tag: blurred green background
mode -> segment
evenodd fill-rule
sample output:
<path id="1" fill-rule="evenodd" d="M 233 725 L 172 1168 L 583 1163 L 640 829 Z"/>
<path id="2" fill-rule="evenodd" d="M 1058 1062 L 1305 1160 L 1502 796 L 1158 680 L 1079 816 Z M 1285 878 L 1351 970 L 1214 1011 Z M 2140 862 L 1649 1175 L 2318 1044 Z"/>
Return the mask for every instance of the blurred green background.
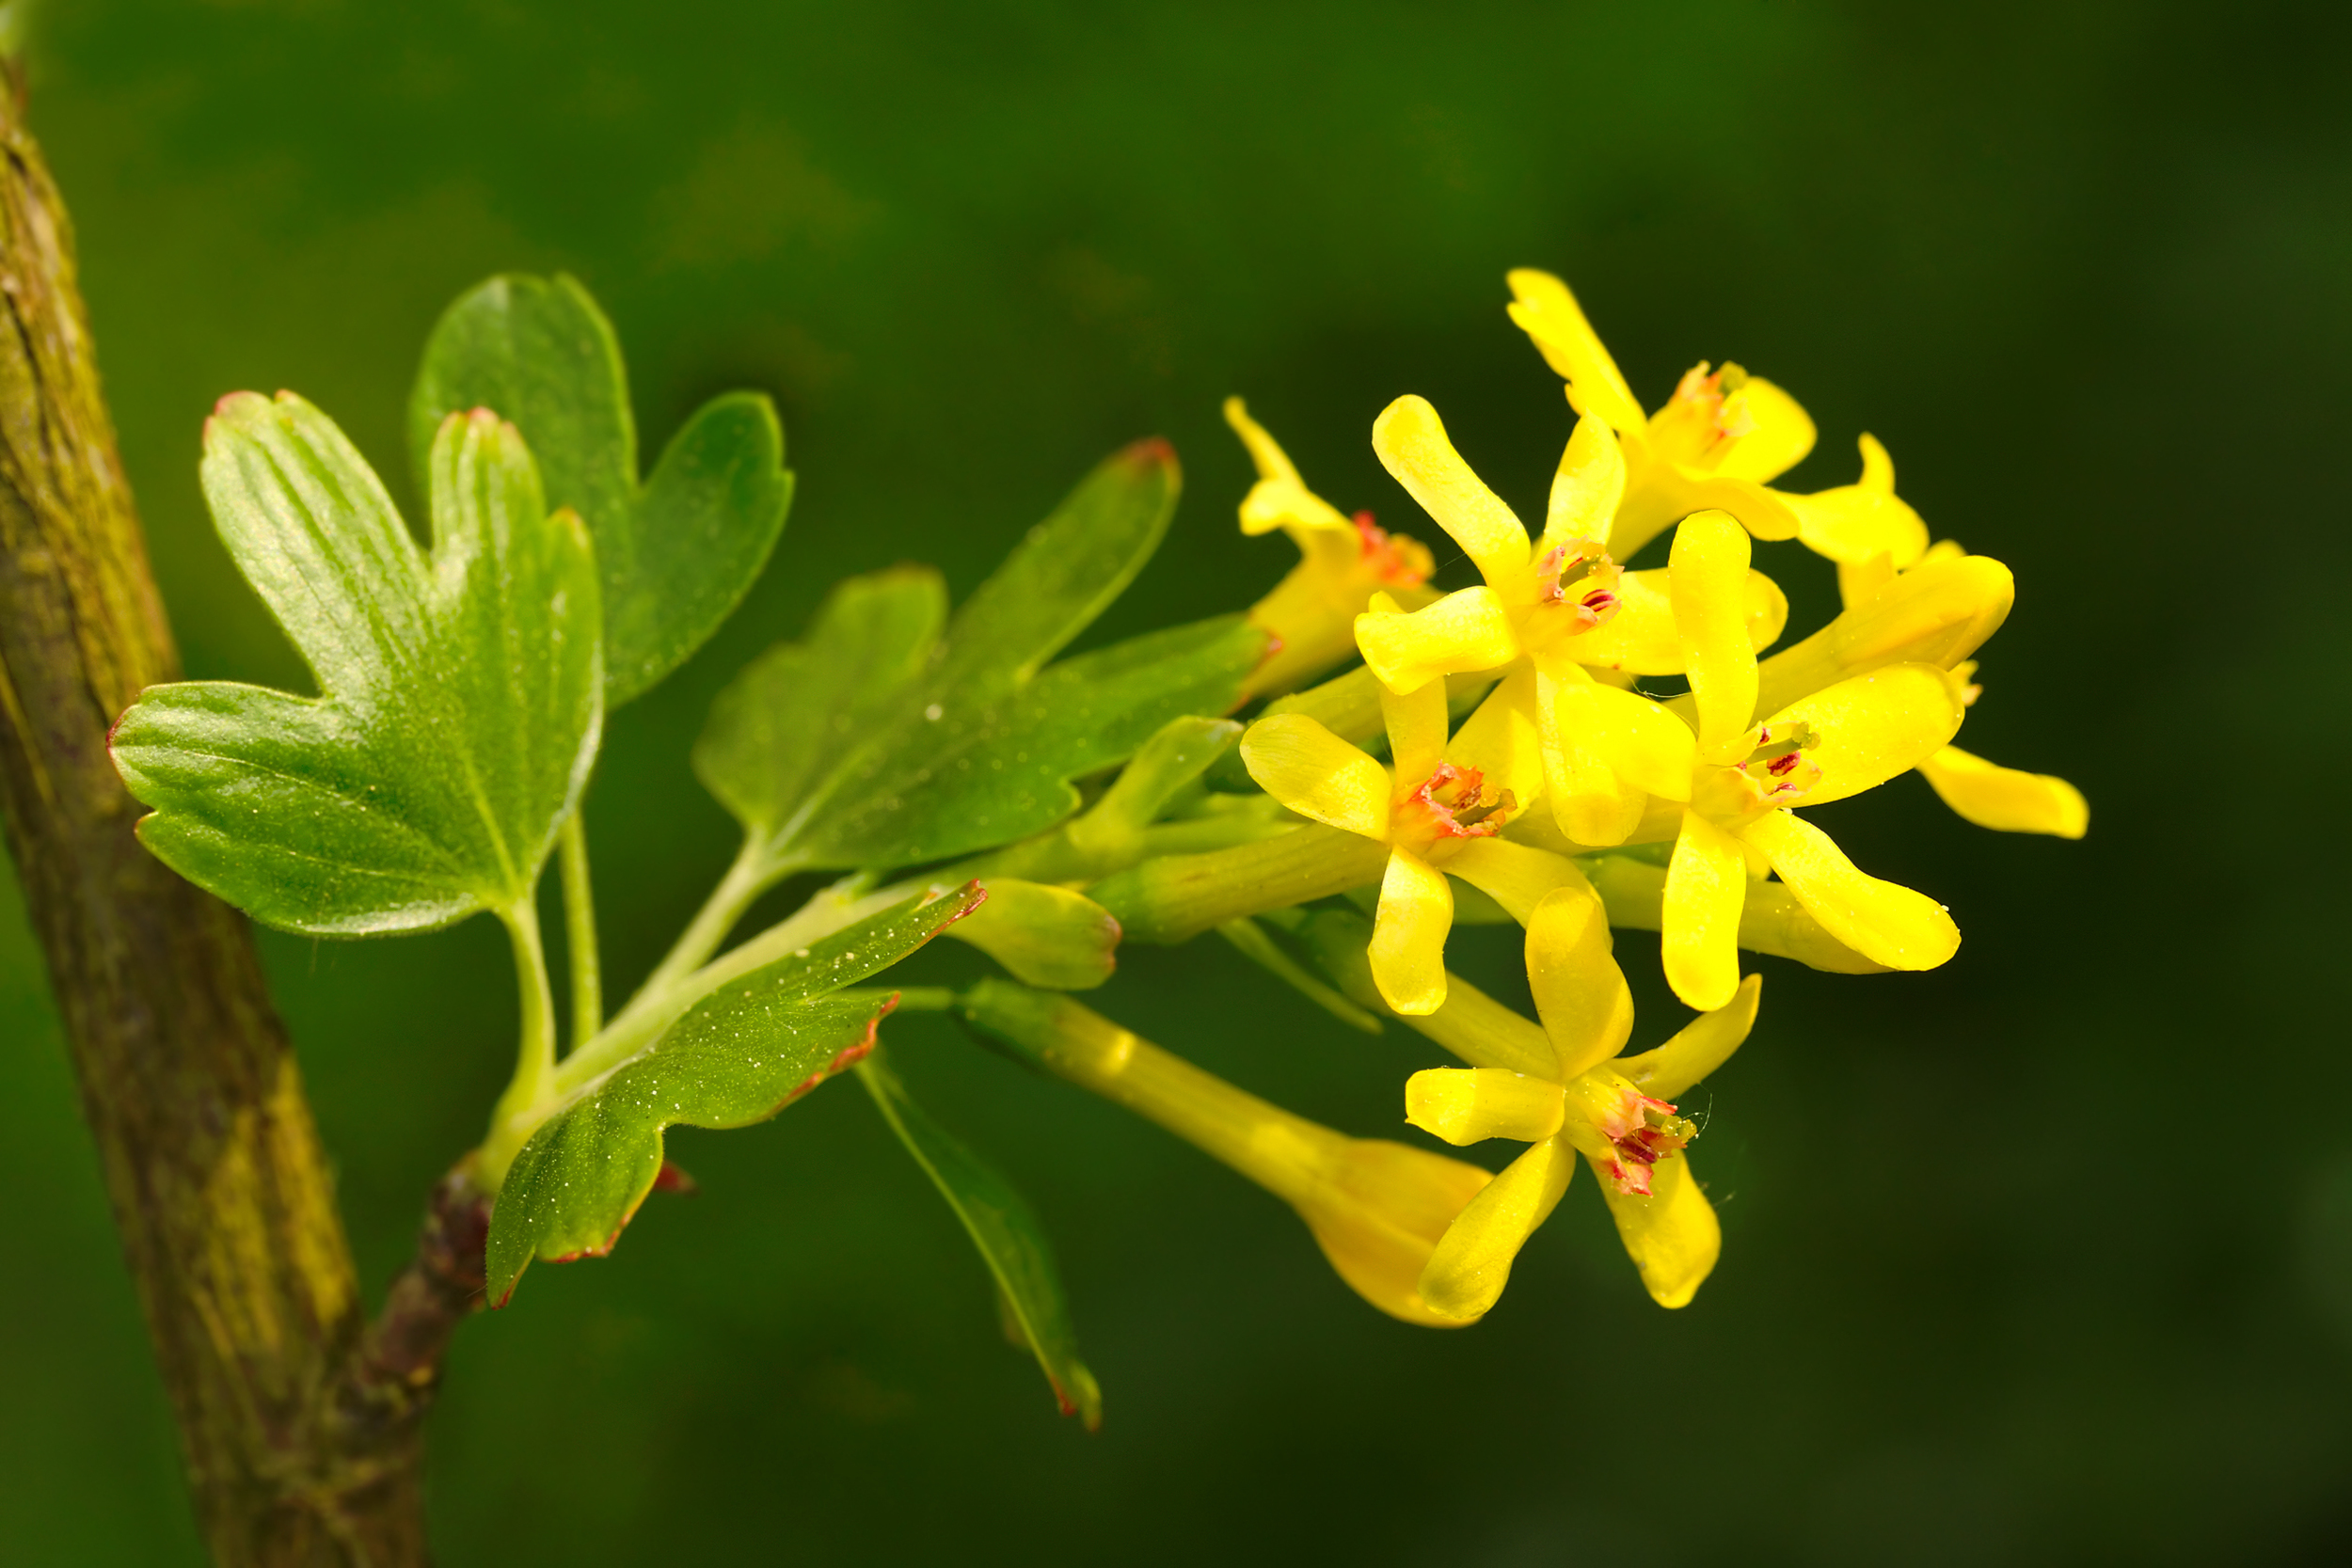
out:
<path id="1" fill-rule="evenodd" d="M 299 670 L 216 546 L 195 483 L 199 422 L 223 390 L 296 388 L 330 411 L 395 479 L 407 379 L 440 305 L 494 269 L 573 270 L 617 319 L 651 442 L 715 389 L 763 387 L 784 408 L 802 491 L 777 561 L 739 618 L 678 678 L 616 720 L 589 808 L 612 968 L 641 974 L 723 865 L 732 835 L 683 760 L 713 690 L 846 573 L 919 557 L 966 589 L 1095 457 L 1142 433 L 1177 442 L 1189 490 L 1165 551 L 1098 636 L 1221 611 L 1263 591 L 1290 551 L 1234 530 L 1247 468 L 1216 407 L 1240 390 L 1330 499 L 1432 538 L 1368 451 L 1369 420 L 1394 394 L 1424 392 L 1504 494 L 1536 510 L 1566 425 L 1558 386 L 1501 311 L 1508 265 L 1568 276 L 1646 402 L 1695 359 L 1733 357 L 1795 390 L 1823 429 L 1803 487 L 1850 480 L 1857 431 L 1883 436 L 1932 526 L 2017 568 L 2019 608 L 1989 652 L 1969 746 L 2086 788 L 2093 833 L 2078 846 L 1967 830 L 1910 778 L 1826 817 L 1858 862 L 1947 900 L 1968 944 L 1937 974 L 1852 980 L 1771 961 L 1762 1025 L 1705 1093 L 1700 1164 L 1724 1208 L 1724 1263 L 1688 1311 L 1652 1307 L 1581 1182 L 1484 1325 L 1446 1336 L 1392 1324 L 1344 1291 L 1283 1208 L 1145 1125 L 985 1053 L 934 1019 L 891 1026 L 913 1086 L 1027 1189 L 1055 1232 L 1108 1423 L 1089 1439 L 999 1337 L 980 1264 L 858 1093 L 836 1089 L 749 1133 L 675 1139 L 704 1195 L 650 1208 L 610 1261 L 533 1272 L 512 1309 L 466 1326 L 433 1427 L 436 1535 L 448 1563 L 570 1562 L 2301 1563 L 2352 1558 L 2352 1140 L 2334 1117 L 2352 1084 L 2342 1019 L 2347 690 L 2344 364 L 2352 350 L 2352 128 L 2344 8 L 2249 5 L 994 5 L 73 0 L 41 15 L 31 67 L 34 119 L 78 220 L 86 283 L 125 451 L 191 673 L 299 683 Z M 168 1425 L 20 908 L 0 910 L 0 1558 L 25 1564 L 196 1562 Z M 264 939 L 372 1286 L 398 1266 L 429 1182 L 477 1133 L 510 1055 L 512 983 L 499 933 L 485 923 L 376 945 Z M 1352 1037 L 1213 945 L 1133 952 L 1096 1005 L 1238 1082 L 1353 1132 L 1398 1134 L 1402 1075 L 1438 1058 L 1416 1036 Z M 1763 553 L 1810 626 L 1831 604 L 1827 567 L 1788 546 Z M 1649 1041 L 1672 1028 L 1649 941 L 1627 939 Z M 1507 972 L 1511 946 L 1492 930 L 1456 941 L 1471 974 Z"/>

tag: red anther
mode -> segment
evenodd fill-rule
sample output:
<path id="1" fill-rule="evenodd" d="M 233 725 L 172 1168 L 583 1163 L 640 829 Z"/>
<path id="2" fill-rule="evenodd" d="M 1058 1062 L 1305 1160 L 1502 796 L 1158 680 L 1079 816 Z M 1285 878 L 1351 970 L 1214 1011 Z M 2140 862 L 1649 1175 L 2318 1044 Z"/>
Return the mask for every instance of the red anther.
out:
<path id="1" fill-rule="evenodd" d="M 1412 565 L 1404 548 L 1375 522 L 1375 515 L 1370 510 L 1360 510 L 1354 514 L 1352 520 L 1359 533 L 1361 558 L 1371 566 L 1379 581 L 1406 587 L 1418 587 L 1425 578 L 1426 574 Z"/>

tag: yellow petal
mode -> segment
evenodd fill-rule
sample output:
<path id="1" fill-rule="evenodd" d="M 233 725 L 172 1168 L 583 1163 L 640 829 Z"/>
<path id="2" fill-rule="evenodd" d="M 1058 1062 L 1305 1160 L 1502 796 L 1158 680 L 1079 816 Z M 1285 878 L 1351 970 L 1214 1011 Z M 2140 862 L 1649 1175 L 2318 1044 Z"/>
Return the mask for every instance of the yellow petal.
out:
<path id="1" fill-rule="evenodd" d="M 1603 420 L 1588 415 L 1578 421 L 1561 459 L 1549 493 L 1546 527 L 1533 553 L 1537 561 L 1555 547 L 1581 539 L 1605 540 L 1624 492 L 1627 467 L 1615 438 Z"/>
<path id="2" fill-rule="evenodd" d="M 1800 520 L 1800 537 L 1808 548 L 1841 563 L 1859 565 L 1881 554 L 1888 555 L 1890 565 L 1899 570 L 1915 564 L 1930 546 L 1929 531 L 1915 511 L 1894 495 L 1893 465 L 1883 447 L 1867 433 L 1860 439 L 1864 473 L 1859 483 L 1807 495 L 1784 497 Z"/>
<path id="3" fill-rule="evenodd" d="M 1677 527 L 1670 557 L 1671 591 L 1686 669 L 1699 717 L 1699 752 L 1708 761 L 1742 762 L 1757 693 L 1756 659 L 1747 632 L 1746 587 L 1751 547 L 1747 532 L 1722 513 L 1703 513 L 1684 519 Z"/>
<path id="4" fill-rule="evenodd" d="M 1612 1062 L 1611 1067 L 1643 1093 L 1662 1101 L 1677 1101 L 1691 1087 L 1707 1077 L 1741 1046 L 1753 1027 L 1760 997 L 1761 975 L 1746 975 L 1728 1006 L 1701 1015 L 1661 1046 L 1644 1053 Z"/>
<path id="5" fill-rule="evenodd" d="M 1624 1245 L 1653 1299 L 1661 1307 L 1675 1308 L 1687 1305 L 1711 1271 L 1720 1253 L 1721 1234 L 1718 1219 L 1690 1168 L 1687 1156 L 1660 1162 L 1651 1171 L 1649 1196 L 1623 1194 L 1596 1165 L 1596 1174 Z"/>
<path id="6" fill-rule="evenodd" d="M 1661 913 L 1661 958 L 1666 979 L 1678 997 L 1696 1011 L 1712 1012 L 1730 1004 L 1739 987 L 1738 942 L 1740 914 L 1748 891 L 1747 860 L 1738 840 L 1696 812 L 1687 812 L 1665 878 Z"/>
<path id="7" fill-rule="evenodd" d="M 1248 451 L 1261 481 L 1283 481 L 1303 486 L 1301 476 L 1276 440 L 1248 414 L 1244 400 L 1237 396 L 1228 396 L 1223 404 L 1223 416 Z"/>
<path id="8" fill-rule="evenodd" d="M 1803 755 L 1821 769 L 1821 777 L 1798 803 L 1809 807 L 1851 797 L 1912 769 L 1944 747 L 1959 729 L 1966 710 L 1953 677 L 1936 666 L 1904 663 L 1850 677 L 1788 705 L 1764 722 L 1762 738 L 1769 742 L 1798 723 L 1811 727 L 1820 742 Z"/>
<path id="9" fill-rule="evenodd" d="M 1554 657 L 1537 664 L 1535 720 L 1544 759 L 1546 797 L 1560 832 L 1575 844 L 1610 847 L 1624 842 L 1642 821 L 1646 795 L 1623 779 L 1562 723 L 1560 694 L 1569 685 L 1590 684 L 1592 679 L 1580 665 Z"/>
<path id="10" fill-rule="evenodd" d="M 1409 791 L 1432 774 L 1441 760 L 1446 748 L 1448 713 L 1445 686 L 1441 679 L 1431 678 L 1417 689 L 1404 692 L 1384 689 L 1379 699 L 1390 745 L 1395 788 Z"/>
<path id="11" fill-rule="evenodd" d="M 1581 874 L 1566 857 L 1537 847 L 1489 837 L 1461 840 L 1442 863 L 1445 872 L 1468 881 L 1495 899 L 1515 919 L 1525 925 L 1537 908 L 1553 891 L 1565 888 L 1584 889 L 1587 885 Z"/>
<path id="12" fill-rule="evenodd" d="M 1946 910 L 1922 894 L 1860 873 L 1822 830 L 1787 811 L 1774 811 L 1743 829 L 1743 837 L 1766 853 L 1779 876 L 1801 904 L 1835 939 L 1868 958 L 1895 969 L 1925 971 L 1947 961 L 1957 950 L 1961 936 Z"/>
<path id="13" fill-rule="evenodd" d="M 1620 561 L 1631 559 L 1640 546 L 1689 515 L 1716 509 L 1733 516 L 1756 539 L 1778 540 L 1797 537 L 1800 520 L 1780 493 L 1748 480 L 1694 472 L 1664 461 L 1648 464 L 1633 476 L 1608 541 L 1611 553 Z"/>
<path id="14" fill-rule="evenodd" d="M 1564 1117 L 1565 1095 L 1560 1081 L 1492 1068 L 1426 1069 L 1414 1073 L 1406 1083 L 1407 1122 L 1459 1147 L 1497 1136 L 1534 1143 L 1558 1132 Z"/>
<path id="15" fill-rule="evenodd" d="M 1452 921 L 1453 896 L 1444 876 L 1408 850 L 1392 849 L 1383 882 L 1368 958 L 1375 983 L 1390 1008 L 1402 1015 L 1423 1015 L 1434 1011 L 1444 1003 L 1447 989 L 1442 955 Z"/>
<path id="16" fill-rule="evenodd" d="M 1951 668 L 1969 657 L 2003 623 L 2014 598 L 2013 578 L 2006 566 L 1991 558 L 1966 555 L 1941 559 L 1931 555 L 1857 601 L 1821 630 L 1765 660 L 1759 672 L 1759 707 L 1768 713 L 1845 676 L 1891 663 L 1918 662 Z"/>
<path id="17" fill-rule="evenodd" d="M 1295 481 L 1269 479 L 1255 483 L 1239 507 L 1244 534 L 1256 536 L 1280 527 L 1297 538 L 1302 533 L 1324 533 L 1341 536 L 1350 559 L 1358 553 L 1358 533 L 1352 521 L 1335 508 Z"/>
<path id="18" fill-rule="evenodd" d="M 1684 656 L 1673 613 L 1670 571 L 1661 568 L 1623 573 L 1614 591 L 1619 603 L 1616 613 L 1600 626 L 1577 637 L 1566 650 L 1581 664 L 1643 675 L 1680 674 L 1684 670 Z M 1747 581 L 1746 607 L 1750 647 L 1759 651 L 1776 641 L 1787 623 L 1788 604 L 1784 593 L 1765 574 L 1751 569 Z"/>
<path id="19" fill-rule="evenodd" d="M 1425 1326 L 1459 1326 L 1459 1317 L 1435 1311 L 1419 1293 L 1419 1279 L 1448 1227 L 1492 1180 L 1486 1171 L 1465 1163 L 1387 1140 L 1345 1139 L 1321 1161 L 1315 1182 L 1289 1196 L 1335 1272 L 1368 1303 L 1401 1321 Z"/>
<path id="20" fill-rule="evenodd" d="M 1888 967 L 1867 958 L 1831 937 L 1782 882 L 1750 882 L 1740 916 L 1738 945 L 1748 950 L 1788 958 L 1820 971 L 1843 974 L 1883 974 Z M 1663 901 L 1667 869 L 1624 856 L 1609 855 L 1587 859 L 1588 878 L 1605 901 L 1613 925 L 1620 928 L 1661 930 L 1665 924 Z"/>
<path id="21" fill-rule="evenodd" d="M 1358 647 L 1375 675 L 1391 689 L 1412 689 L 1442 674 L 1496 669 L 1518 657 L 1519 645 L 1501 599 L 1491 588 L 1481 586 L 1454 592 L 1409 614 L 1370 610 L 1357 617 L 1355 626 Z"/>
<path id="22" fill-rule="evenodd" d="M 1446 759 L 1462 768 L 1479 769 L 1492 791 L 1509 790 L 1524 816 L 1526 807 L 1536 800 L 1543 789 L 1542 752 L 1534 717 L 1536 673 L 1531 666 L 1507 675 L 1459 727 L 1446 750 Z"/>
<path id="23" fill-rule="evenodd" d="M 1418 1282 L 1421 1297 L 1434 1312 L 1467 1322 L 1476 1320 L 1492 1307 L 1505 1287 L 1517 1252 L 1551 1213 L 1574 1171 L 1576 1155 L 1566 1141 L 1556 1136 L 1532 1146 L 1467 1205 L 1438 1243 Z"/>
<path id="24" fill-rule="evenodd" d="M 1808 455 L 1816 440 L 1816 426 L 1804 410 L 1783 388 L 1750 374 L 1735 395 L 1754 427 L 1732 443 L 1716 466 L 1715 472 L 1723 477 L 1766 483 Z"/>
<path id="25" fill-rule="evenodd" d="M 1563 684 L 1556 692 L 1559 725 L 1629 784 L 1652 795 L 1688 800 L 1697 741 L 1688 724 L 1670 710 L 1650 700 L 1595 682 Z"/>
<path id="26" fill-rule="evenodd" d="M 1882 553 L 1859 562 L 1839 562 L 1836 566 L 1841 607 L 1850 609 L 1897 578 L 1898 573 L 1889 555 Z"/>
<path id="27" fill-rule="evenodd" d="M 1569 1079 L 1615 1055 L 1629 1037 L 1634 1010 L 1627 982 L 1613 957 L 1607 914 L 1597 894 L 1581 883 L 1548 895 L 1527 922 L 1525 956 L 1531 988 L 1540 1019 L 1560 1058 L 1560 1077 Z"/>
<path id="28" fill-rule="evenodd" d="M 1947 746 L 1921 763 L 1918 768 L 1940 797 L 1956 813 L 1976 825 L 2005 832 L 2034 832 L 2077 840 L 2087 832 L 2089 805 L 2079 790 L 2063 779 L 2003 768 L 1956 747 Z"/>
<path id="29" fill-rule="evenodd" d="M 1317 721 L 1301 714 L 1277 714 L 1259 720 L 1245 733 L 1239 749 L 1252 779 L 1285 807 L 1313 820 L 1384 842 L 1389 835 L 1391 788 L 1389 773 L 1376 761 L 1335 735 Z"/>
<path id="30" fill-rule="evenodd" d="M 1506 581 L 1529 562 L 1528 534 L 1515 514 L 1480 481 L 1452 445 L 1434 407 L 1425 399 L 1409 395 L 1393 401 L 1375 420 L 1373 436 L 1375 452 L 1392 476 L 1462 547 L 1492 585 Z"/>
<path id="31" fill-rule="evenodd" d="M 1579 412 L 1598 418 L 1622 434 L 1645 429 L 1647 418 L 1566 285 L 1554 275 L 1534 269 L 1513 269 L 1506 277 L 1516 298 L 1507 309 L 1513 322 L 1528 334 L 1554 372 L 1568 383 L 1569 399 Z"/>

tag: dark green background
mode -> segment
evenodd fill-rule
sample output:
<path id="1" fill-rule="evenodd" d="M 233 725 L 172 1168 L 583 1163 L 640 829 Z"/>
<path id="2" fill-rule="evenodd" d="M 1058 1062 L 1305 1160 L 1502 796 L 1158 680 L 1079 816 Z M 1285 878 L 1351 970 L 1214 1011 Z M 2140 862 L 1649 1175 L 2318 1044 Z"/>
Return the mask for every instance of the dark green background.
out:
<path id="1" fill-rule="evenodd" d="M 1396 393 L 1427 393 L 1505 495 L 1535 507 L 1565 428 L 1558 386 L 1501 312 L 1510 264 L 1567 274 L 1647 402 L 1696 358 L 1733 356 L 1797 391 L 1824 431 L 1800 483 L 1843 483 L 1866 424 L 1936 531 L 2013 563 L 2022 588 L 1964 739 L 1995 758 L 2073 777 L 2095 808 L 2079 846 L 1966 830 L 1914 777 L 1823 817 L 1861 863 L 1947 900 L 1969 940 L 1931 976 L 1845 979 L 1773 962 L 1756 1037 L 1708 1090 L 1699 1164 L 1724 1207 L 1724 1263 L 1690 1310 L 1654 1309 L 1581 1182 L 1485 1325 L 1443 1336 L 1390 1323 L 1343 1291 L 1281 1207 L 1146 1126 L 984 1053 L 932 1020 L 892 1025 L 914 1086 L 1025 1184 L 1055 1231 L 1109 1423 L 1088 1438 L 998 1337 L 980 1266 L 858 1094 L 836 1088 L 754 1132 L 676 1139 L 704 1196 L 651 1208 L 611 1261 L 533 1272 L 513 1308 L 465 1328 L 433 1431 L 436 1534 L 448 1562 L 2320 1562 L 2352 1555 L 2352 1133 L 2345 1133 L 2346 357 L 2352 351 L 2352 131 L 2341 13 L 2258 5 L 1052 6 L 79 0 L 48 8 L 33 62 L 35 120 L 79 221 L 86 282 L 126 452 L 191 673 L 295 682 L 297 668 L 216 546 L 194 482 L 199 420 L 230 388 L 300 388 L 393 468 L 413 359 L 439 306 L 493 269 L 572 269 L 617 318 L 652 439 L 710 391 L 748 383 L 779 398 L 803 488 L 776 564 L 712 649 L 614 724 L 590 808 L 612 965 L 640 974 L 724 863 L 730 832 L 683 760 L 713 690 L 846 572 L 929 558 L 962 589 L 1101 452 L 1143 433 L 1176 440 L 1191 486 L 1167 548 L 1104 629 L 1126 631 L 1234 607 L 1273 580 L 1290 552 L 1233 529 L 1247 469 L 1215 406 L 1243 391 L 1332 500 L 1433 535 L 1371 458 L 1368 421 Z M 0 927 L 0 1558 L 31 1564 L 194 1561 L 171 1438 L 34 957 L 12 898 Z M 499 934 L 485 924 L 365 946 L 265 938 L 372 1287 L 397 1266 L 427 1184 L 476 1134 L 511 1052 L 512 984 Z M 1402 1075 L 1437 1058 L 1412 1036 L 1351 1037 L 1214 947 L 1131 953 L 1101 1006 L 1237 1081 L 1354 1132 L 1396 1132 Z M 1765 553 L 1809 623 L 1828 605 L 1827 568 L 1789 547 Z M 1492 931 L 1455 944 L 1473 974 L 1509 967 Z M 1623 948 L 1654 1004 L 1653 944 Z"/>

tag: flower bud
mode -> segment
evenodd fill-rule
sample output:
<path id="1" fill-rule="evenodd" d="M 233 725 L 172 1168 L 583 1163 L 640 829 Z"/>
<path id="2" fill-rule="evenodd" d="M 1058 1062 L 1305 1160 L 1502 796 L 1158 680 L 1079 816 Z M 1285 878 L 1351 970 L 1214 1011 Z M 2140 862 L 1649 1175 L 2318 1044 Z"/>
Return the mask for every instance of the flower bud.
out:
<path id="1" fill-rule="evenodd" d="M 1292 1114 L 1207 1073 L 1073 1001 L 999 981 L 985 980 L 965 995 L 965 1014 L 981 1031 L 1010 1047 L 1014 1054 L 1151 1118 L 1290 1203 L 1305 1221 L 1333 1269 L 1367 1302 L 1404 1322 L 1449 1327 L 1463 1320 L 1435 1310 L 1421 1297 L 1420 1281 L 1440 1237 L 1492 1178 L 1479 1167 L 1392 1142 L 1353 1138 Z"/>

